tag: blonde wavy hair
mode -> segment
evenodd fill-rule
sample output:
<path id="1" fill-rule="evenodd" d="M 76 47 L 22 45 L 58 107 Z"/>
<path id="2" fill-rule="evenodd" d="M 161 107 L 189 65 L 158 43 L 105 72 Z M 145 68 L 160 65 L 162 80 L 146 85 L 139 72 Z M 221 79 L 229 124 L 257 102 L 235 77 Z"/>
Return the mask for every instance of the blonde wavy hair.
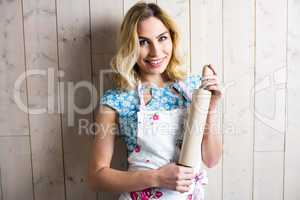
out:
<path id="1" fill-rule="evenodd" d="M 141 1 L 132 6 L 126 14 L 124 19 L 121 25 L 121 28 L 118 37 L 118 50 L 116 54 L 111 61 L 111 66 L 114 72 L 115 72 L 114 77 L 116 84 L 117 88 L 130 90 L 135 88 L 139 79 L 138 68 L 137 63 L 137 59 L 139 55 L 139 41 L 138 37 L 137 30 L 138 23 L 142 21 L 151 17 L 155 17 L 162 21 L 169 31 L 173 45 L 172 54 L 170 61 L 166 69 L 163 73 L 167 78 L 170 81 L 182 80 L 186 75 L 186 73 L 178 68 L 182 63 L 182 58 L 179 52 L 179 43 L 180 37 L 178 29 L 175 23 L 170 16 L 157 5 L 153 3 L 146 3 Z"/>

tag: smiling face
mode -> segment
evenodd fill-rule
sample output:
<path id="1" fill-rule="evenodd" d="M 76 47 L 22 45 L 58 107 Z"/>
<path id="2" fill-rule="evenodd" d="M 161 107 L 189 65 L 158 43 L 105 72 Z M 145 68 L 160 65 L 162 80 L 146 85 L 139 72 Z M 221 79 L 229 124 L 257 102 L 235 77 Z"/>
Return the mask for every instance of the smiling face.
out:
<path id="1" fill-rule="evenodd" d="M 172 47 L 173 49 L 172 40 L 169 31 L 165 25 L 156 17 L 151 17 L 142 21 L 138 24 L 137 31 L 139 39 L 139 54 L 137 62 L 140 72 L 142 76 L 158 76 L 162 74 L 166 69 L 168 65 L 172 55 Z"/>

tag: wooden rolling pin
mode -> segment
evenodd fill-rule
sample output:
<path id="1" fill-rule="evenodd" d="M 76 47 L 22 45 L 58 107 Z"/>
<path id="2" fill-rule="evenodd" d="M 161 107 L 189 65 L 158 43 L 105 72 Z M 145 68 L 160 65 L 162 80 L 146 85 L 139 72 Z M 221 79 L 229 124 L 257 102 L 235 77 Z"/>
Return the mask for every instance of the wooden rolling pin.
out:
<path id="1" fill-rule="evenodd" d="M 201 155 L 201 145 L 204 131 L 211 98 L 211 92 L 203 88 L 203 80 L 201 86 L 193 91 L 192 97 L 192 101 L 190 105 L 184 131 L 183 143 L 181 149 L 178 164 L 185 166 L 192 167 L 196 167 L 200 165 L 202 160 Z M 211 65 L 204 65 L 202 72 L 202 77 L 212 76 L 214 72 L 210 66 Z"/>

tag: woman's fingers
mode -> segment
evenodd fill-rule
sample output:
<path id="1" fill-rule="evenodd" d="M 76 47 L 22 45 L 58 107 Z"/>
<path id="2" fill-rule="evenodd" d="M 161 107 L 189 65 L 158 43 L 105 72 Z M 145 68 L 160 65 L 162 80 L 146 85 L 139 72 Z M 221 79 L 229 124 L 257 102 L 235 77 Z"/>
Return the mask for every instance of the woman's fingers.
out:
<path id="1" fill-rule="evenodd" d="M 207 87 L 214 85 L 218 86 L 219 85 L 217 81 L 213 80 L 214 81 L 204 81 L 202 84 L 202 88 L 207 89 Z"/>
<path id="2" fill-rule="evenodd" d="M 215 72 L 214 67 L 213 68 L 210 64 L 209 67 L 214 71 L 214 75 L 213 75 L 202 77 L 201 82 L 201 88 L 203 88 L 212 92 L 213 101 L 211 103 L 213 102 L 214 103 L 210 105 L 216 104 L 217 100 L 221 98 L 223 94 L 223 89 L 219 84 L 219 80 Z"/>
<path id="3" fill-rule="evenodd" d="M 211 86 L 207 86 L 207 90 L 212 91 L 217 91 L 220 89 L 215 85 L 209 85 Z"/>
<path id="4" fill-rule="evenodd" d="M 206 82 L 203 86 L 203 88 L 212 92 L 213 92 L 213 95 L 220 96 L 222 95 L 222 92 L 219 86 L 220 85 L 215 82 Z"/>
<path id="5" fill-rule="evenodd" d="M 177 180 L 189 180 L 193 179 L 195 175 L 193 174 L 195 173 L 185 173 L 178 175 Z"/>
<path id="6" fill-rule="evenodd" d="M 216 75 L 212 75 L 203 77 L 202 78 L 201 80 L 203 81 L 210 80 L 218 80 L 218 76 Z"/>
<path id="7" fill-rule="evenodd" d="M 190 187 L 190 186 L 193 182 L 194 176 L 194 169 L 189 167 L 187 167 L 179 166 L 179 171 L 176 182 L 175 190 L 181 192 L 185 192 L 189 191 Z"/>
<path id="8" fill-rule="evenodd" d="M 175 189 L 180 192 L 185 192 L 189 191 L 190 187 L 190 185 L 194 182 L 191 180 L 179 180 L 181 181 L 177 181 Z"/>
<path id="9" fill-rule="evenodd" d="M 194 182 L 191 180 L 181 180 L 177 181 L 177 184 L 175 185 L 180 186 L 189 186 Z"/>
<path id="10" fill-rule="evenodd" d="M 195 175 L 194 170 L 193 168 L 184 166 L 178 165 L 174 163 L 171 163 L 161 167 L 158 172 L 159 172 L 159 187 L 163 187 L 172 189 L 181 192 L 185 192 L 189 190 L 189 186 L 193 183 Z"/>
<path id="11" fill-rule="evenodd" d="M 215 76 L 208 76 L 210 77 L 206 77 L 202 79 L 201 87 L 207 89 L 209 89 L 206 87 L 213 85 L 217 85 L 217 86 L 219 85 L 219 81 L 217 77 Z"/>
<path id="12" fill-rule="evenodd" d="M 179 173 L 186 174 L 193 174 L 194 173 L 194 169 L 190 167 L 181 166 L 177 165 L 179 170 Z"/>
<path id="13" fill-rule="evenodd" d="M 189 186 L 176 186 L 175 190 L 182 193 L 184 192 L 188 192 L 190 188 Z"/>
<path id="14" fill-rule="evenodd" d="M 194 169 L 190 167 L 184 167 L 183 170 L 184 173 L 187 174 L 193 174 L 194 173 Z"/>

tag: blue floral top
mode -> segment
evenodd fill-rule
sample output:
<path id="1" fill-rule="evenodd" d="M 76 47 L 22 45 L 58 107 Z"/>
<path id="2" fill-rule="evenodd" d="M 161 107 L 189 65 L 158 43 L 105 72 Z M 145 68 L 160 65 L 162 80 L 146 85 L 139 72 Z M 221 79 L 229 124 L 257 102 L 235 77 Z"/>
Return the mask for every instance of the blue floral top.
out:
<path id="1" fill-rule="evenodd" d="M 139 110 L 139 98 L 137 90 L 132 90 L 130 91 L 118 89 L 111 89 L 106 91 L 100 100 L 100 104 L 108 106 L 117 111 L 119 119 L 119 135 L 124 142 L 127 146 L 128 151 L 128 155 L 133 151 L 136 144 L 137 120 L 137 113 Z M 187 107 L 190 103 L 190 101 L 181 88 L 177 82 L 173 82 L 173 83 L 167 86 L 160 88 L 155 85 L 151 86 L 150 90 L 152 98 L 146 105 L 146 110 L 170 110 L 175 109 L 181 107 Z M 201 78 L 199 75 L 193 75 L 189 76 L 183 81 L 187 88 L 190 94 L 192 94 L 192 91 L 200 86 L 200 82 Z M 171 91 L 172 87 L 178 91 L 180 95 L 178 96 Z"/>

